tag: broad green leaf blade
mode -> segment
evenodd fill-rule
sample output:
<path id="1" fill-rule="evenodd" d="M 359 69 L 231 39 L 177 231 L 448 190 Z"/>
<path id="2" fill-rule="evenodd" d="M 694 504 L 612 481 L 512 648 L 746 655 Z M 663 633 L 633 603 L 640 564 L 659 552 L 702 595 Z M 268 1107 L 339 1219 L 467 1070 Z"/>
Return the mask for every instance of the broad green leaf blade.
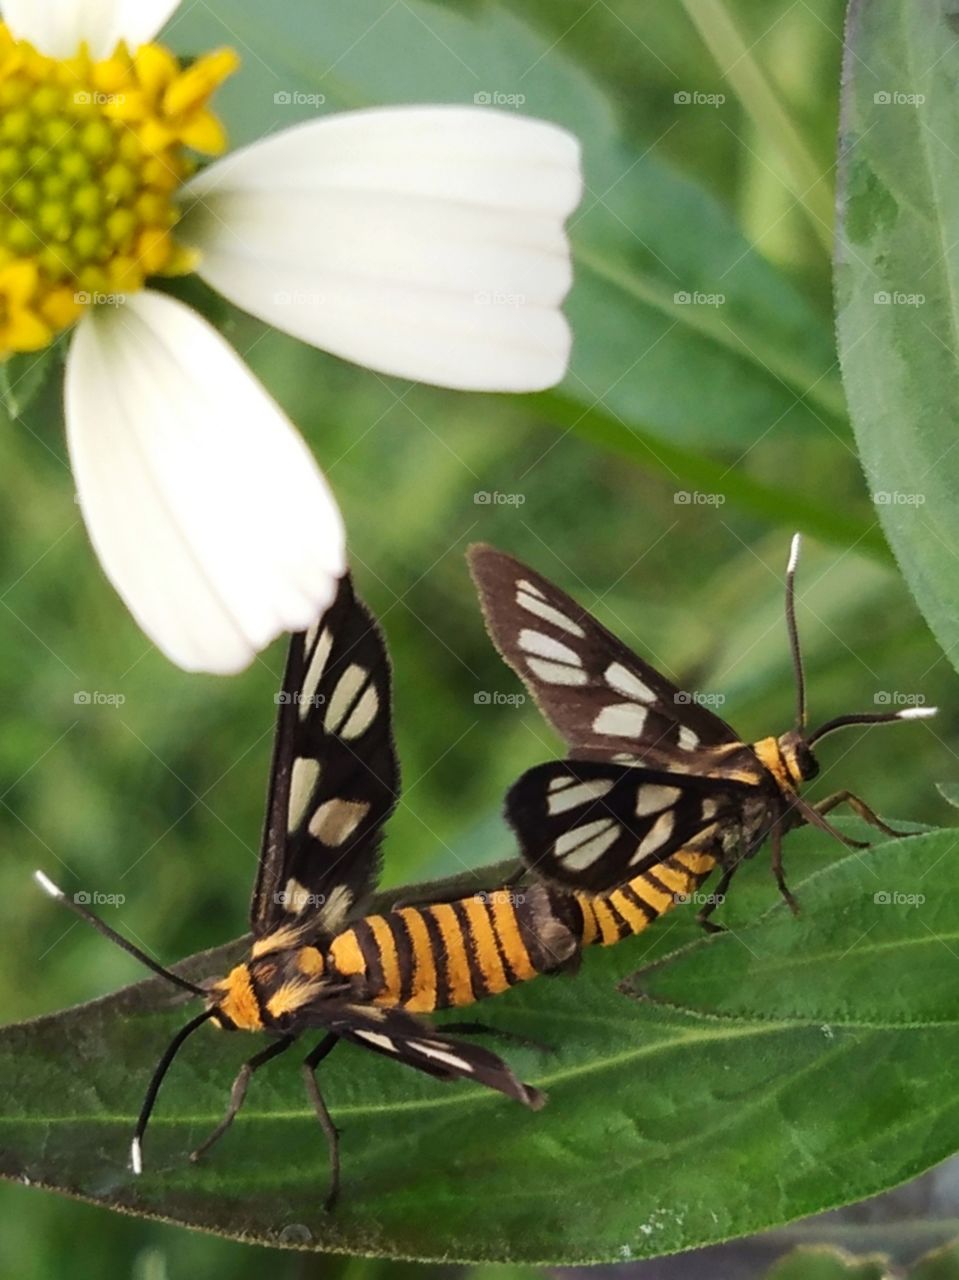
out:
<path id="1" fill-rule="evenodd" d="M 959 1025 L 953 974 L 959 962 L 959 869 L 954 858 L 955 832 L 945 830 L 893 840 L 866 851 L 853 853 L 805 883 L 798 920 L 790 920 L 787 905 L 778 903 L 767 915 L 728 933 L 705 939 L 630 980 L 631 991 L 712 1016 L 739 1018 L 771 1018 L 822 1025 L 824 1035 L 841 1026 Z"/>
<path id="2" fill-rule="evenodd" d="M 31 403 L 54 371 L 59 371 L 64 357 L 65 343 L 61 341 L 37 353 L 15 354 L 0 362 L 0 404 L 11 419 L 17 419 Z"/>
<path id="3" fill-rule="evenodd" d="M 571 222 L 578 272 L 568 311 L 577 337 L 567 393 L 589 407 L 601 400 L 615 413 L 670 441 L 740 451 L 774 428 L 781 440 L 791 431 L 820 434 L 845 426 L 845 404 L 836 369 L 832 329 L 781 274 L 751 247 L 726 211 L 708 192 L 658 158 L 654 149 L 621 141 L 612 107 L 600 90 L 555 47 L 559 41 L 524 24 L 499 5 L 481 4 L 468 17 L 419 0 L 385 8 L 376 0 L 319 8 L 309 0 L 289 0 L 279 11 L 268 11 L 254 0 L 236 0 L 223 20 L 207 5 L 185 9 L 171 29 L 171 39 L 184 52 L 226 43 L 257 50 L 218 97 L 235 144 L 334 110 L 409 102 L 480 103 L 554 120 L 573 130 L 583 143 L 588 194 Z M 689 120 L 689 106 L 675 103 L 675 126 Z"/>
<path id="4" fill-rule="evenodd" d="M 923 1257 L 909 1274 L 910 1280 L 959 1280 L 959 1244 L 954 1243 L 929 1253 Z"/>
<path id="5" fill-rule="evenodd" d="M 956 501 L 959 467 L 955 408 L 959 394 L 959 262 L 955 239 L 959 220 L 959 121 L 955 109 L 959 64 L 954 5 L 948 0 L 903 5 L 894 0 L 854 0 L 849 12 L 840 155 L 840 225 L 836 269 L 839 344 L 845 384 L 861 455 L 882 525 L 916 599 L 936 637 L 954 664 L 959 653 L 959 505 Z"/>
<path id="6" fill-rule="evenodd" d="M 644 960 L 651 940 L 657 952 L 693 937 L 691 912 L 678 911 L 645 936 L 588 957 L 579 977 L 539 981 L 480 1007 L 485 1021 L 556 1046 L 552 1054 L 507 1046 L 504 1050 L 522 1076 L 549 1090 L 550 1104 L 537 1115 L 471 1086 L 445 1086 L 347 1045 L 332 1056 L 321 1072 L 326 1098 L 343 1131 L 344 1201 L 334 1215 L 323 1214 L 326 1154 L 291 1058 L 274 1063 L 254 1080 L 245 1113 L 205 1165 L 191 1167 L 185 1155 L 219 1119 L 237 1064 L 261 1042 L 204 1030 L 188 1045 L 165 1086 L 146 1148 L 146 1173 L 136 1180 L 125 1166 L 130 1130 L 152 1064 L 185 1014 L 153 980 L 83 1007 L 0 1032 L 0 1088 L 9 1102 L 0 1126 L 0 1173 L 132 1212 L 157 1216 L 253 1242 L 421 1259 L 575 1263 L 655 1256 L 771 1227 L 894 1186 L 944 1158 L 959 1145 L 959 1103 L 953 1066 L 959 1047 L 959 1024 L 942 1019 L 890 1017 L 882 1025 L 851 1017 L 828 1028 L 793 1014 L 797 991 L 785 989 L 776 1017 L 712 1019 L 620 996 L 614 984 Z M 802 831 L 789 841 L 795 888 L 810 906 L 823 883 L 847 872 L 833 845 Z M 725 917 L 740 935 L 772 899 L 767 867 L 752 864 Z M 821 930 L 841 929 L 845 905 L 823 895 Z M 801 947 L 804 935 L 788 915 L 778 913 L 780 929 Z M 912 850 L 951 839 L 951 832 L 904 842 Z M 876 989 L 891 987 L 886 965 L 874 965 Z M 957 903 L 956 885 L 946 883 L 942 894 Z M 692 1005 L 697 992 L 679 992 Z"/>

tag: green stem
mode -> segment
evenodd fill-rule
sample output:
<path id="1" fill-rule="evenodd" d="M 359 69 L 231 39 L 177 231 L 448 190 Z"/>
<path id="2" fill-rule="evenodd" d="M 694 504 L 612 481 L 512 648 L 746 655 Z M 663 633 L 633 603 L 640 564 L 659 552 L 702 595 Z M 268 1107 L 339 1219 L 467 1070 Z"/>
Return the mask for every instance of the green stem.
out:
<path id="1" fill-rule="evenodd" d="M 686 12 L 759 133 L 766 139 L 772 151 L 780 157 L 787 170 L 792 193 L 806 214 L 814 232 L 828 254 L 832 253 L 834 213 L 834 196 L 826 175 L 811 152 L 734 22 L 723 0 L 681 0 Z"/>

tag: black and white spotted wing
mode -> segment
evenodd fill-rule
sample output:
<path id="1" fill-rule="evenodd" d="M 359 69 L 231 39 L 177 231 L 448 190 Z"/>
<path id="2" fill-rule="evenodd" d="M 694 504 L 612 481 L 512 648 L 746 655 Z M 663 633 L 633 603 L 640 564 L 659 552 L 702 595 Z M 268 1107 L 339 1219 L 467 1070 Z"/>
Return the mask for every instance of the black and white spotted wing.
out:
<path id="1" fill-rule="evenodd" d="M 469 548 L 469 563 L 492 640 L 506 662 L 515 670 L 545 715 L 574 753 L 604 758 L 627 756 L 661 765 L 670 758 L 694 756 L 698 748 L 738 743 L 738 734 L 721 719 L 678 688 L 619 641 L 588 612 L 538 573 L 491 547 L 480 544 Z"/>
<path id="2" fill-rule="evenodd" d="M 291 927 L 321 934 L 332 934 L 369 890 L 377 878 L 382 827 L 395 806 L 400 784 L 391 726 L 391 672 L 385 641 L 373 615 L 354 594 L 350 576 L 344 576 L 332 606 L 314 628 L 292 637 L 281 694 L 258 876 L 251 905 L 251 923 L 256 936 Z"/>
<path id="3" fill-rule="evenodd" d="M 434 1027 L 399 1008 L 383 1008 L 336 1001 L 325 997 L 316 1005 L 314 1025 L 332 1030 L 339 1036 L 437 1078 L 449 1080 L 470 1079 L 496 1090 L 536 1110 L 546 1102 L 545 1094 L 523 1083 L 503 1060 L 484 1048 L 465 1040 L 444 1035 Z M 311 1010 L 303 1010 L 301 1021 L 310 1024 Z"/>
<path id="4" fill-rule="evenodd" d="M 726 781 L 720 787 L 711 778 L 601 761 L 569 759 L 536 766 L 523 775 L 507 794 L 506 815 L 520 842 L 525 862 L 533 871 L 574 889 L 600 893 L 630 880 L 669 858 L 672 854 L 735 816 L 735 805 L 750 788 Z"/>

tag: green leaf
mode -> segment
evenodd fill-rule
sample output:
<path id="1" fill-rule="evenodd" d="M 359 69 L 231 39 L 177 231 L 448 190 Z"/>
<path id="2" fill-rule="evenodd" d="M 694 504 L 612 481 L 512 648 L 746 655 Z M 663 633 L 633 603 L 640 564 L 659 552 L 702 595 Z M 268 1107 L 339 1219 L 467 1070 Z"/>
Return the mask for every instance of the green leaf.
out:
<path id="1" fill-rule="evenodd" d="M 15 419 L 21 416 L 42 389 L 51 373 L 60 369 L 63 360 L 64 346 L 61 341 L 37 353 L 15 354 L 0 362 L 0 403 L 9 417 Z"/>
<path id="2" fill-rule="evenodd" d="M 816 989 L 823 967 L 801 964 L 816 936 L 845 939 L 855 864 L 861 885 L 873 883 L 868 867 L 816 833 L 799 832 L 789 839 L 789 866 L 805 912 L 799 923 L 777 907 L 755 925 L 749 922 L 775 899 L 766 866 L 749 866 L 723 914 L 736 933 L 689 947 L 652 974 L 657 979 L 708 950 L 717 967 L 704 975 L 715 1004 L 722 974 L 741 976 L 735 948 L 769 946 L 778 976 L 770 998 L 757 1016 L 708 1016 L 622 997 L 614 984 L 645 958 L 697 936 L 691 912 L 679 910 L 647 935 L 587 956 L 580 976 L 533 982 L 481 1007 L 482 1019 L 556 1047 L 547 1055 L 528 1047 L 505 1050 L 521 1075 L 550 1091 L 550 1105 L 537 1115 L 469 1085 L 445 1086 L 348 1046 L 323 1065 L 322 1080 L 331 1110 L 343 1129 L 344 1199 L 334 1215 L 323 1214 L 326 1152 L 291 1062 L 275 1063 L 255 1079 L 244 1114 L 205 1165 L 190 1167 L 185 1155 L 219 1119 L 236 1067 L 260 1040 L 201 1032 L 189 1043 L 164 1088 L 146 1147 L 146 1173 L 136 1180 L 125 1167 L 130 1130 L 152 1065 L 185 1013 L 172 1007 L 168 990 L 152 980 L 105 999 L 0 1032 L 0 1086 L 9 1102 L 0 1124 L 0 1173 L 128 1211 L 157 1216 L 248 1241 L 398 1257 L 566 1264 L 653 1256 L 753 1232 L 872 1194 L 927 1169 L 959 1146 L 959 1103 L 953 1078 L 959 1028 L 948 1016 L 949 984 L 939 982 L 941 1009 L 909 969 L 930 975 L 919 913 L 890 908 L 875 926 L 890 945 L 876 949 L 870 933 L 836 964 L 869 990 L 851 987 L 843 1008 L 829 1007 L 831 1026 L 820 1021 Z M 959 908 L 951 833 L 939 832 L 884 846 L 874 854 L 877 875 L 924 876 L 937 929 L 947 935 Z M 688 1006 L 702 1006 L 699 970 L 668 993 Z M 209 972 L 220 955 L 206 955 L 190 967 L 194 976 Z M 872 967 L 856 963 L 858 946 L 866 946 Z"/>
<path id="3" fill-rule="evenodd" d="M 959 1243 L 954 1243 L 929 1253 L 918 1262 L 909 1274 L 911 1280 L 959 1280 Z"/>
<path id="4" fill-rule="evenodd" d="M 767 1280 L 891 1280 L 892 1273 L 885 1260 L 879 1257 L 871 1258 L 856 1258 L 842 1250 L 827 1246 L 804 1246 L 798 1248 L 775 1264 L 768 1273 Z"/>
<path id="5" fill-rule="evenodd" d="M 840 155 L 840 230 L 836 267 L 839 342 L 844 378 L 858 444 L 882 525 L 920 608 L 953 665 L 959 653 L 959 517 L 955 407 L 959 393 L 959 262 L 955 250 L 955 229 L 959 224 L 959 118 L 954 111 L 959 70 L 955 7 L 951 0 L 902 5 L 896 0 L 854 0 L 849 12 Z"/>
<path id="6" fill-rule="evenodd" d="M 268 12 L 255 0 L 237 0 L 223 21 L 206 4 L 183 11 L 170 34 L 180 48 L 193 50 L 227 42 L 256 51 L 218 98 L 236 144 L 328 111 L 379 104 L 439 101 L 470 104 L 500 95 L 510 109 L 558 121 L 582 139 L 588 192 L 571 225 L 578 274 L 568 309 L 577 337 L 566 392 L 586 406 L 601 403 L 662 439 L 739 451 L 774 428 L 778 435 L 844 430 L 845 410 L 829 323 L 746 241 L 725 209 L 701 187 L 660 160 L 651 148 L 621 140 L 612 107 L 598 88 L 542 35 L 493 4 L 482 4 L 469 18 L 418 0 L 384 9 L 378 0 L 319 8 L 309 0 L 288 0 L 281 10 Z M 688 108 L 678 103 L 675 124 L 688 117 Z"/>
<path id="7" fill-rule="evenodd" d="M 936 783 L 937 789 L 946 801 L 955 808 L 959 808 L 959 784 L 950 781 Z"/>
<path id="8" fill-rule="evenodd" d="M 956 1010 L 949 984 L 942 981 L 944 965 L 955 962 L 959 948 L 959 872 L 951 855 L 956 833 L 944 830 L 891 840 L 866 851 L 856 852 L 805 882 L 799 919 L 791 920 L 785 903 L 776 904 L 766 915 L 731 932 L 700 941 L 629 980 L 630 991 L 709 1016 L 738 1019 L 772 1018 L 818 1025 L 830 1039 L 843 1027 L 921 1025 L 927 1028 L 957 1025 Z"/>

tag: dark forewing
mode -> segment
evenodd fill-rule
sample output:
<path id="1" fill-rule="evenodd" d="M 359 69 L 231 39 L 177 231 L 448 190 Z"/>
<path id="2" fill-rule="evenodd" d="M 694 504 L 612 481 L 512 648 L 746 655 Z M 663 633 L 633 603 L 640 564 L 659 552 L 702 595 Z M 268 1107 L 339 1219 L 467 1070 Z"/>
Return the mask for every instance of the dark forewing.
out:
<path id="1" fill-rule="evenodd" d="M 494 1089 L 536 1110 L 544 1104 L 546 1095 L 519 1080 L 507 1063 L 491 1052 L 466 1040 L 446 1035 L 403 1010 L 342 1002 L 325 998 L 317 1001 L 314 1007 L 302 1010 L 303 1024 L 330 1028 L 339 1036 L 440 1079 L 469 1079 Z"/>
<path id="2" fill-rule="evenodd" d="M 381 829 L 396 803 L 400 779 L 391 730 L 391 674 L 385 640 L 373 615 L 354 594 L 350 577 L 345 575 L 330 609 L 310 632 L 293 635 L 281 692 L 266 817 L 258 875 L 251 905 L 251 924 L 258 937 L 281 927 L 308 928 L 319 934 L 335 932 L 356 902 L 367 894 L 378 873 Z"/>
<path id="3" fill-rule="evenodd" d="M 597 893 L 606 892 L 651 868 L 737 811 L 743 796 L 755 788 L 696 775 L 680 774 L 595 760 L 570 760 L 536 766 L 523 775 L 507 794 L 507 816 L 518 836 L 524 861 L 536 873 L 571 888 Z"/>
<path id="4" fill-rule="evenodd" d="M 620 753 L 658 761 L 706 747 L 739 741 L 731 727 L 633 653 L 576 602 L 536 572 L 491 547 L 480 544 L 469 548 L 469 561 L 490 636 L 505 661 L 517 672 L 543 713 L 575 753 L 582 750 L 607 757 Z"/>

